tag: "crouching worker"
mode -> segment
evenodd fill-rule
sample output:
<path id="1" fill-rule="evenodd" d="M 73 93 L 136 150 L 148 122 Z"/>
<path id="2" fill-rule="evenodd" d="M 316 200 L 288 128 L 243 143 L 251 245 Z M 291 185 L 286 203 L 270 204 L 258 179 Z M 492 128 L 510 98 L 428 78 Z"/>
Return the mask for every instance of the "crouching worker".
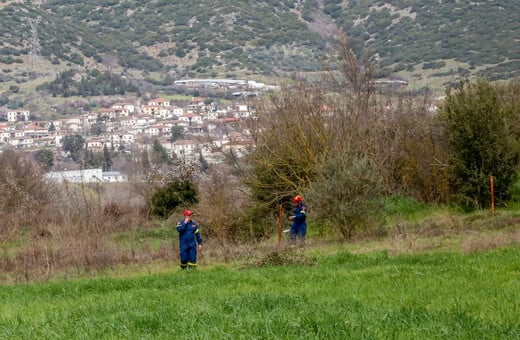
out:
<path id="1" fill-rule="evenodd" d="M 202 240 L 198 225 L 192 219 L 193 212 L 189 210 L 184 210 L 183 213 L 184 219 L 178 222 L 176 228 L 179 233 L 180 261 L 180 265 L 182 269 L 191 268 L 196 268 L 197 264 L 197 250 L 202 250 Z"/>
<path id="2" fill-rule="evenodd" d="M 291 247 L 296 246 L 296 239 L 299 238 L 300 242 L 300 247 L 304 247 L 305 243 L 305 239 L 307 228 L 306 216 L 307 212 L 307 207 L 303 200 L 302 196 L 298 195 L 292 198 L 292 202 L 294 205 L 294 210 L 293 215 L 287 217 L 291 223 L 289 238 L 289 243 Z"/>

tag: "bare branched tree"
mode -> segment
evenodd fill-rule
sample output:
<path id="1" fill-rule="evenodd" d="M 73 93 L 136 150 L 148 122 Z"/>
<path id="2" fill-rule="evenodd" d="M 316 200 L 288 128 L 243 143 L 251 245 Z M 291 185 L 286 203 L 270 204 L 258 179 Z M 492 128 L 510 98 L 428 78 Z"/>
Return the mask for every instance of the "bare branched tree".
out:
<path id="1" fill-rule="evenodd" d="M 1 194 L 0 199 L 0 214 L 2 214 L 0 221 L 0 234 L 5 236 L 19 227 L 25 226 L 28 224 L 32 227 L 36 227 L 41 220 L 39 216 L 49 203 L 53 192 L 51 187 L 44 182 L 43 177 L 43 171 L 37 163 L 28 155 L 18 152 L 10 150 L 5 150 L 0 155 L 0 189 Z"/>
<path id="2" fill-rule="evenodd" d="M 296 81 L 287 85 L 278 93 L 274 93 L 263 102 L 258 105 L 257 114 L 250 129 L 256 148 L 249 157 L 249 161 L 252 171 L 247 181 L 253 189 L 253 194 L 259 201 L 271 204 L 278 202 L 283 199 L 302 191 L 314 178 L 315 165 L 326 159 L 330 149 L 329 135 L 327 131 L 326 116 L 325 96 L 320 87 L 304 82 Z"/>

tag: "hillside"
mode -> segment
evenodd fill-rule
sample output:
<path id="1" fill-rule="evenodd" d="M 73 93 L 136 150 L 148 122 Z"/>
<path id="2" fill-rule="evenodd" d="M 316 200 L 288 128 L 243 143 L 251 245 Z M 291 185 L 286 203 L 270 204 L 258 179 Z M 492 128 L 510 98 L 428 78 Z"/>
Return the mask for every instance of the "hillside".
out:
<path id="1" fill-rule="evenodd" d="M 174 0 L 141 1 L 137 0 L 82 0 L 4 1 L 0 5 L 0 105 L 13 105 L 18 93 L 33 91 L 36 85 L 52 79 L 59 72 L 72 68 L 76 70 L 99 69 L 120 73 L 129 78 L 155 85 L 167 85 L 180 78 L 235 77 L 258 77 L 279 78 L 298 72 L 318 72 L 334 48 L 334 37 L 339 28 L 347 33 L 356 52 L 367 48 L 375 55 L 379 68 L 378 76 L 382 78 L 398 73 L 410 81 L 410 86 L 439 88 L 460 76 L 483 75 L 493 80 L 520 76 L 520 24 L 517 19 L 520 12 L 515 0 L 485 1 L 459 1 L 415 0 L 411 1 L 339 0 L 305 1 L 269 0 L 263 1 L 221 0 L 190 2 Z M 26 95 L 21 101 L 30 101 Z"/>

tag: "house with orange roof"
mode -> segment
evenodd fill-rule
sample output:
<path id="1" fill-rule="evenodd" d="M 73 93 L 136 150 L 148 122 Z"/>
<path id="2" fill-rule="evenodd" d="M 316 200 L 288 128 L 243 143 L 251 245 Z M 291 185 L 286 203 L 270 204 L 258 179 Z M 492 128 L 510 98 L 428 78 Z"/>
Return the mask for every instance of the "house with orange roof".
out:
<path id="1" fill-rule="evenodd" d="M 152 100 L 151 100 L 146 104 L 149 106 L 167 107 L 171 106 L 169 101 L 162 98 L 157 98 Z"/>
<path id="2" fill-rule="evenodd" d="M 35 138 L 41 138 L 49 136 L 49 134 L 48 129 L 42 127 L 32 123 L 28 124 L 23 127 L 24 135 L 27 136 Z"/>

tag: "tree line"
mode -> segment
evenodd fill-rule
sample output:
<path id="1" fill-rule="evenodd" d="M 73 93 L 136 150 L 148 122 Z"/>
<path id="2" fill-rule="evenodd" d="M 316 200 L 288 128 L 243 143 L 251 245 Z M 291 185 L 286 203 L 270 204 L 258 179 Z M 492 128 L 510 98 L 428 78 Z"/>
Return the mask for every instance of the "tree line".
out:
<path id="1" fill-rule="evenodd" d="M 59 73 L 55 80 L 41 85 L 37 87 L 37 91 L 48 91 L 53 97 L 60 96 L 66 97 L 75 96 L 81 96 L 83 97 L 105 95 L 123 95 L 128 92 L 138 92 L 137 86 L 131 82 L 126 80 L 121 76 L 108 71 L 102 72 L 96 69 L 94 69 L 87 72 L 86 75 L 81 77 L 80 80 L 75 80 L 77 72 L 73 70 L 69 70 Z"/>

